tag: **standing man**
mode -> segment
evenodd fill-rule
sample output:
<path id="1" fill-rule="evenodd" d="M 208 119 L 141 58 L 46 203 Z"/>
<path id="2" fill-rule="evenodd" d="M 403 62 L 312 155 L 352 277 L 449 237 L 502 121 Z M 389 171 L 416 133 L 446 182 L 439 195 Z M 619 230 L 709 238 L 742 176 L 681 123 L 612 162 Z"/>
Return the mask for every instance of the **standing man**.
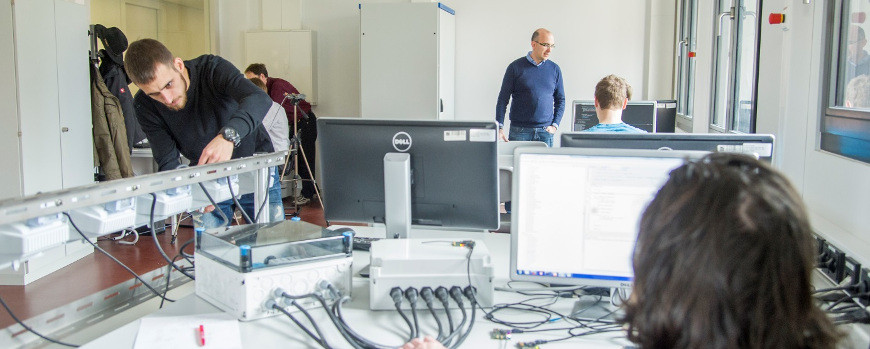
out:
<path id="1" fill-rule="evenodd" d="M 599 81 L 595 87 L 594 98 L 594 105 L 599 122 L 600 123 L 581 132 L 599 132 L 614 133 L 618 132 L 627 133 L 647 133 L 646 131 L 627 124 L 622 121 L 622 113 L 631 97 L 632 87 L 622 78 L 615 75 L 608 75 Z"/>
<path id="2" fill-rule="evenodd" d="M 311 108 L 311 104 L 304 100 L 298 102 L 297 119 L 296 117 L 297 127 L 301 132 L 300 139 L 300 145 L 307 161 L 308 166 L 300 165 L 298 173 L 303 180 L 302 185 L 301 198 L 295 198 L 297 205 L 306 205 L 315 194 L 314 185 L 312 181 L 315 169 L 315 143 L 317 135 L 316 117 Z M 248 66 L 245 71 L 245 77 L 250 78 L 258 78 L 265 83 L 269 95 L 273 101 L 279 104 L 285 109 L 292 133 L 294 107 L 285 96 L 294 94 L 298 95 L 299 91 L 288 81 L 278 78 L 269 77 L 266 66 L 261 63 L 255 63 Z M 303 113 L 309 116 L 304 118 Z"/>
<path id="3" fill-rule="evenodd" d="M 499 138 L 503 140 L 542 141 L 552 147 L 552 138 L 558 127 L 564 111 L 565 100 L 561 70 L 557 64 L 549 60 L 550 52 L 555 46 L 553 35 L 548 29 L 540 28 L 533 33 L 531 39 L 531 49 L 526 56 L 514 61 L 508 66 L 504 76 L 496 107 L 496 120 L 499 125 Z M 511 98 L 510 123 L 509 137 L 505 135 L 503 128 L 506 108 Z"/>
<path id="4" fill-rule="evenodd" d="M 262 121 L 271 105 L 268 95 L 248 81 L 232 64 L 220 57 L 212 55 L 205 55 L 186 61 L 174 56 L 162 43 L 152 39 L 142 39 L 130 44 L 125 59 L 125 66 L 130 79 L 141 89 L 133 99 L 139 121 L 152 146 L 152 152 L 160 171 L 171 170 L 181 166 L 179 155 L 183 155 L 194 164 L 210 164 L 253 155 L 256 152 L 272 152 L 273 148 L 269 138 L 262 125 Z M 277 171 L 273 171 L 268 195 L 270 207 L 270 221 L 283 220 L 284 216 Z M 222 219 L 210 206 L 203 218 L 204 227 L 221 226 Z M 255 220 L 253 194 L 245 194 L 238 200 L 250 217 Z M 217 204 L 227 217 L 233 217 L 232 199 Z"/>

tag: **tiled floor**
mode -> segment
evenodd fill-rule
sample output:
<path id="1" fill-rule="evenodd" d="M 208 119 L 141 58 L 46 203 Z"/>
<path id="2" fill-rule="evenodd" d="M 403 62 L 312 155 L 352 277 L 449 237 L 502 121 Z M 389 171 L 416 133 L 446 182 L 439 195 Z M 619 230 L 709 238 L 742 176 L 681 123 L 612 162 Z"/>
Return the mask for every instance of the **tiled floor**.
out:
<path id="1" fill-rule="evenodd" d="M 0 286 L 0 295 L 20 319 L 24 320 L 46 312 L 133 278 L 130 274 L 103 254 L 96 252 L 26 286 Z M 96 243 L 139 275 L 167 265 L 155 247 L 151 236 L 141 236 L 136 245 L 123 245 L 107 239 L 102 239 Z M 170 234 L 158 234 L 157 240 L 170 257 L 179 253 L 178 248 L 185 242 L 192 238 L 193 234 L 190 221 L 181 221 L 176 244 L 170 244 Z M 298 214 L 303 221 L 322 226 L 326 225 L 323 215 L 323 211 L 318 201 L 313 200 L 306 205 L 299 208 Z M 15 321 L 0 307 L 0 329 L 10 326 Z M 290 200 L 285 200 L 285 213 L 292 214 L 296 212 Z M 192 247 L 186 251 L 192 253 Z"/>

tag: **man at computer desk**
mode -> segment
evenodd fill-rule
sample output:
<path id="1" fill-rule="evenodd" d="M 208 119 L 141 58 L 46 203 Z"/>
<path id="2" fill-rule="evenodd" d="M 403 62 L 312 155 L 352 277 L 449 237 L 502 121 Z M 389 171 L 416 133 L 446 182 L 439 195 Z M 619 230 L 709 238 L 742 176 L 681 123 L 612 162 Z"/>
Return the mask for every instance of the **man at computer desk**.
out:
<path id="1" fill-rule="evenodd" d="M 638 133 L 646 133 L 646 131 L 627 124 L 622 121 L 622 113 L 631 97 L 632 89 L 625 79 L 615 75 L 608 75 L 599 81 L 596 86 L 594 96 L 596 113 L 600 123 L 582 132 L 607 132 Z"/>
<path id="2" fill-rule="evenodd" d="M 713 153 L 701 159 L 685 164 L 671 172 L 669 178 L 643 213 L 633 257 L 634 287 L 625 307 L 625 321 L 629 339 L 641 348 L 834 348 L 838 340 L 837 330 L 823 311 L 814 303 L 811 287 L 815 248 L 811 225 L 799 196 L 786 178 L 770 166 L 749 156 L 731 153 Z M 402 349 L 443 348 L 436 340 L 428 338 L 411 340 Z"/>

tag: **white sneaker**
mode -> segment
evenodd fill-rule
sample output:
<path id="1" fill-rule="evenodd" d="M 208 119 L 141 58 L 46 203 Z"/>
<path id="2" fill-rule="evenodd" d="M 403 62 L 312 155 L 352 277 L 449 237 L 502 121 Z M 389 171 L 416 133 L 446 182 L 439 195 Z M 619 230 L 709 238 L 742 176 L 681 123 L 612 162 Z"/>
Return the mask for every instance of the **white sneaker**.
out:
<path id="1" fill-rule="evenodd" d="M 309 203 L 311 199 L 300 196 L 295 198 L 295 204 L 299 206 L 305 205 Z"/>

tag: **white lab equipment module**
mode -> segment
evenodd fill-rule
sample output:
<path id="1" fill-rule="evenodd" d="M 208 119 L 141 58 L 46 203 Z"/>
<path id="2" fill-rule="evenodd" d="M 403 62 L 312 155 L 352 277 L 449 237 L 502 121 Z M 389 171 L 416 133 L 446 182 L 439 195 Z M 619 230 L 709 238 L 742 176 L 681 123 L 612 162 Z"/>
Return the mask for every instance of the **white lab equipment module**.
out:
<path id="1" fill-rule="evenodd" d="M 488 249 L 482 241 L 474 240 L 474 248 L 455 246 L 454 242 L 465 242 L 470 240 L 422 239 L 385 239 L 372 242 L 371 247 L 371 258 L 369 282 L 370 286 L 370 310 L 390 310 L 395 308 L 390 292 L 395 286 L 403 290 L 410 287 L 420 289 L 427 286 L 435 289 L 442 286 L 448 289 L 454 286 L 464 288 L 469 286 L 469 279 L 477 291 L 476 299 L 482 307 L 491 307 L 493 303 L 493 290 L 494 269 Z M 409 309 L 409 303 L 403 302 L 403 308 Z M 436 309 L 442 307 L 439 302 L 435 302 Z M 468 254 L 471 250 L 470 261 Z"/>
<path id="2" fill-rule="evenodd" d="M 454 120 L 455 58 L 455 11 L 440 3 L 366 3 L 360 5 L 360 69 L 361 117 L 366 118 L 441 120 Z"/>

